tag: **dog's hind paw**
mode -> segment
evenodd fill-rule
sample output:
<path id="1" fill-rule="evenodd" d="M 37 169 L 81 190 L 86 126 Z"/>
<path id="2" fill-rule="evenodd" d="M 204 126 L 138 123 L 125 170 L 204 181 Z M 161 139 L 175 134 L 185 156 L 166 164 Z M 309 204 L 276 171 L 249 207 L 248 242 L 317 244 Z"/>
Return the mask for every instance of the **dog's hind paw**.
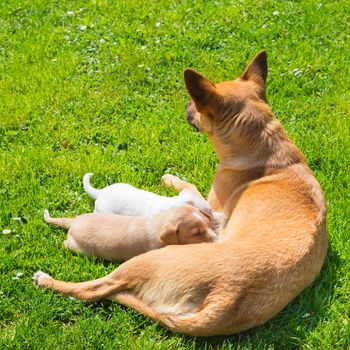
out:
<path id="1" fill-rule="evenodd" d="M 44 220 L 51 217 L 50 216 L 48 209 L 44 209 Z"/>
<path id="2" fill-rule="evenodd" d="M 41 271 L 37 271 L 34 275 L 33 278 L 33 282 L 36 287 L 45 287 L 50 280 L 52 280 L 52 277 L 49 275 Z"/>

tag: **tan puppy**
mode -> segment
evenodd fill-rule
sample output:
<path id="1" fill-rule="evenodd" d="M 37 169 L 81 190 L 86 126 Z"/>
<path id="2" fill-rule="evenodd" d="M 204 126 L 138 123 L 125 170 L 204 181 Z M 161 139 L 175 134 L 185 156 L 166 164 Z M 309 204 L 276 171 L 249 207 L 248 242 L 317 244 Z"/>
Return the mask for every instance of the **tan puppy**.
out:
<path id="1" fill-rule="evenodd" d="M 197 209 L 184 203 L 183 205 L 152 216 L 126 216 L 103 213 L 91 213 L 78 216 L 74 218 L 51 218 L 48 211 L 45 208 L 44 215 L 44 220 L 48 223 L 54 224 L 62 227 L 68 229 L 68 233 L 67 238 L 64 242 L 65 247 L 70 250 L 77 253 L 83 253 L 89 257 L 94 256 L 111 261 L 124 261 L 145 252 L 172 244 L 187 244 L 194 243 L 211 242 L 215 240 L 216 234 L 212 230 L 208 228 L 209 219 L 205 216 Z"/>
<path id="2" fill-rule="evenodd" d="M 256 56 L 237 80 L 215 84 L 193 70 L 185 70 L 185 83 L 192 100 L 188 105 L 187 119 L 200 130 L 208 134 L 220 160 L 208 201 L 213 210 L 221 212 L 225 220 L 217 242 L 194 245 L 170 246 L 140 255 L 124 263 L 108 276 L 90 282 L 70 283 L 56 280 L 40 271 L 34 275 L 35 285 L 79 298 L 92 301 L 107 298 L 132 307 L 136 309 L 174 331 L 197 336 L 204 336 L 236 333 L 262 324 L 281 310 L 304 289 L 312 283 L 321 270 L 327 250 L 327 242 L 325 226 L 325 204 L 320 186 L 305 162 L 304 156 L 290 140 L 280 124 L 273 116 L 265 97 L 265 82 L 267 75 L 267 58 L 264 50 Z M 187 184 L 172 176 L 168 182 L 179 190 Z"/>

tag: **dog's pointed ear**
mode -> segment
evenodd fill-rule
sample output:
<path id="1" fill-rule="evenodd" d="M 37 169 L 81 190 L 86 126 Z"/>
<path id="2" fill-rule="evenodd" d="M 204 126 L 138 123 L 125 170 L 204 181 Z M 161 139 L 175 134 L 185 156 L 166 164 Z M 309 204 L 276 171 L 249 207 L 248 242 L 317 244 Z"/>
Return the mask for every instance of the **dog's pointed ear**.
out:
<path id="1" fill-rule="evenodd" d="M 253 58 L 246 68 L 241 77 L 244 80 L 250 80 L 255 82 L 262 87 L 265 91 L 265 84 L 267 77 L 268 72 L 267 55 L 266 51 L 262 50 Z"/>
<path id="2" fill-rule="evenodd" d="M 208 79 L 197 72 L 191 69 L 186 69 L 184 72 L 184 78 L 185 84 L 189 94 L 194 102 L 198 111 L 202 113 L 211 112 L 210 107 L 215 106 L 217 99 L 221 96 L 216 87 L 215 88 L 215 84 Z"/>
<path id="3" fill-rule="evenodd" d="M 163 244 L 168 245 L 174 245 L 178 244 L 178 234 L 177 236 L 178 231 L 178 227 L 175 225 L 170 224 L 167 224 L 163 225 L 160 231 L 158 238 Z"/>

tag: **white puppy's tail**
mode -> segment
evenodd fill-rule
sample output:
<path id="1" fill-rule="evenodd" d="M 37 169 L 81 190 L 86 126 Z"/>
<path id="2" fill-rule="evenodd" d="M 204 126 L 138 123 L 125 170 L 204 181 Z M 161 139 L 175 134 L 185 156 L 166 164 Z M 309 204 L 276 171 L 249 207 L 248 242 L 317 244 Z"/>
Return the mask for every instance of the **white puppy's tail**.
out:
<path id="1" fill-rule="evenodd" d="M 70 218 L 52 218 L 50 215 L 48 210 L 46 209 L 44 209 L 44 218 L 45 222 L 52 224 L 68 229 L 70 228 L 71 224 L 74 219 Z"/>
<path id="2" fill-rule="evenodd" d="M 93 175 L 92 173 L 88 173 L 84 175 L 83 180 L 83 186 L 86 193 L 91 197 L 96 200 L 100 191 L 100 190 L 93 188 L 90 183 L 90 179 Z"/>

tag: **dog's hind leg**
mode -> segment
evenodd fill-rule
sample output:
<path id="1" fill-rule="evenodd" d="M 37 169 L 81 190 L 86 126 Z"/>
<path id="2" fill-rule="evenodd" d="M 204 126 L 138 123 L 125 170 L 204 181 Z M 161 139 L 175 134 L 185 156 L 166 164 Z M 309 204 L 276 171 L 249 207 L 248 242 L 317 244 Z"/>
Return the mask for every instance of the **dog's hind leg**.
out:
<path id="1" fill-rule="evenodd" d="M 74 253 L 85 253 L 84 251 L 77 242 L 72 236 L 68 234 L 67 238 L 63 243 L 66 249 L 67 249 Z M 88 253 L 87 255 L 89 256 Z"/>
<path id="2" fill-rule="evenodd" d="M 69 229 L 74 219 L 70 218 L 52 218 L 50 215 L 48 210 L 46 208 L 44 211 L 44 218 L 45 222 L 56 225 L 62 227 L 66 229 Z"/>
<path id="3" fill-rule="evenodd" d="M 102 278 L 86 282 L 74 283 L 61 281 L 54 279 L 49 275 L 41 271 L 37 271 L 33 277 L 34 283 L 37 287 L 46 288 L 56 292 L 64 294 L 79 299 L 91 301 L 95 301 L 103 299 L 119 291 L 126 289 L 127 282 L 116 277 L 118 276 L 115 271 L 108 275 Z"/>
<path id="4" fill-rule="evenodd" d="M 75 298 L 94 302 L 102 299 L 106 299 L 119 302 L 124 305 L 135 309 L 156 321 L 160 321 L 161 316 L 144 302 L 133 294 L 130 282 L 120 277 L 120 275 L 116 269 L 114 272 L 102 278 L 86 282 L 74 283 L 61 281 L 54 279 L 49 275 L 41 271 L 36 272 L 33 277 L 34 283 L 37 287 L 50 289 L 55 292 L 64 294 Z"/>
<path id="5" fill-rule="evenodd" d="M 211 306 L 207 308 L 211 310 L 200 311 L 187 315 L 177 315 L 158 312 L 133 293 L 132 284 L 121 277 L 116 269 L 113 273 L 102 278 L 86 282 L 74 283 L 61 281 L 54 279 L 46 273 L 39 271 L 34 274 L 34 284 L 38 287 L 44 288 L 76 298 L 93 302 L 103 299 L 107 299 L 118 302 L 126 306 L 133 308 L 154 320 L 159 322 L 169 329 L 178 332 L 185 333 L 191 335 L 208 335 L 208 329 L 213 328 L 209 323 L 213 321 L 212 318 L 217 315 L 211 313 L 210 311 L 215 311 Z"/>
<path id="6" fill-rule="evenodd" d="M 166 174 L 162 176 L 162 181 L 165 186 L 166 187 L 170 188 L 174 188 L 177 192 L 180 192 L 186 189 L 188 191 L 194 195 L 204 199 L 203 195 L 198 190 L 195 185 L 189 183 L 182 180 L 178 177 L 170 174 Z"/>

